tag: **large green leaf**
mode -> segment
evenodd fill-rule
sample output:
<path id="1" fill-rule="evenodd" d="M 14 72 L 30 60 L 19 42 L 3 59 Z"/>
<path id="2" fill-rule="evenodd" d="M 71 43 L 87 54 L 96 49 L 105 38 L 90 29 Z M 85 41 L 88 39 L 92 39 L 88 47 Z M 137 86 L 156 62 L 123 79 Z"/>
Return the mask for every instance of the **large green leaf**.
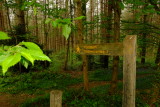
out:
<path id="1" fill-rule="evenodd" d="M 0 55 L 0 66 L 1 66 L 3 61 L 8 57 L 10 56 L 8 55 Z"/>
<path id="2" fill-rule="evenodd" d="M 38 45 L 32 42 L 21 42 L 20 45 L 24 45 L 30 50 L 39 51 L 37 52 L 43 53 L 43 52 Z"/>
<path id="3" fill-rule="evenodd" d="M 31 55 L 30 53 L 25 52 L 21 52 L 21 55 L 25 58 L 32 63 L 33 66 L 34 64 L 34 59 Z"/>
<path id="4" fill-rule="evenodd" d="M 66 39 L 68 39 L 71 32 L 71 27 L 70 26 L 66 24 L 67 25 L 63 25 L 62 29 L 63 27 L 62 32 L 62 33 Z"/>
<path id="5" fill-rule="evenodd" d="M 43 61 L 48 60 L 46 61 L 51 61 L 51 59 L 47 56 L 44 54 L 37 51 L 31 50 L 28 51 L 35 60 L 39 60 Z"/>
<path id="6" fill-rule="evenodd" d="M 2 65 L 1 63 L 3 75 L 6 73 L 9 67 L 13 66 L 18 63 L 21 59 L 21 55 L 18 53 L 16 53 L 16 54 L 8 56 L 2 63 Z"/>
<path id="7" fill-rule="evenodd" d="M 3 32 L 0 31 L 0 40 L 10 39 L 10 37 L 8 37 L 7 33 Z"/>
<path id="8" fill-rule="evenodd" d="M 21 57 L 21 63 L 27 70 L 29 63 L 29 61 L 23 57 Z"/>

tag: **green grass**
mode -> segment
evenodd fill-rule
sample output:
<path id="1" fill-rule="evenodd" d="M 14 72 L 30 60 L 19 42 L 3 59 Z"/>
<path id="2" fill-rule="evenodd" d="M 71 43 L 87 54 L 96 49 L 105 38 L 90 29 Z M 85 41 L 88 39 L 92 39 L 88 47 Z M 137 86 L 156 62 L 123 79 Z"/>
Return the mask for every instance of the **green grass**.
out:
<path id="1" fill-rule="evenodd" d="M 109 95 L 105 92 L 107 92 L 107 87 L 101 87 L 101 86 L 96 89 L 95 88 L 90 92 L 89 93 L 84 91 L 85 90 L 68 90 L 63 92 L 63 96 L 62 98 L 63 102 L 63 106 L 66 107 L 121 107 L 122 103 L 122 95 L 119 94 Z M 49 94 L 45 94 L 47 95 L 37 97 L 35 98 L 29 99 L 20 106 L 23 107 L 49 107 Z M 136 107 L 149 107 L 148 104 L 139 97 L 136 97 Z M 102 89 L 106 89 L 104 93 L 99 93 L 100 90 L 104 90 Z"/>
<path id="2" fill-rule="evenodd" d="M 12 94 L 21 93 L 38 94 L 43 93 L 42 91 L 53 89 L 59 89 L 63 90 L 67 88 L 67 86 L 81 82 L 83 80 L 73 78 L 72 79 L 70 75 L 66 75 L 57 73 L 41 72 L 32 72 L 30 73 L 26 73 L 18 75 L 11 75 L 4 78 L 2 76 L 0 79 L 0 92 L 10 93 Z M 40 91 L 42 92 L 39 92 Z"/>
<path id="3" fill-rule="evenodd" d="M 68 86 L 82 82 L 82 77 L 76 78 L 72 78 L 70 75 L 66 74 L 55 73 L 47 72 L 36 72 L 24 73 L 17 75 L 12 74 L 8 72 L 6 76 L 7 77 L 0 77 L 0 92 L 3 93 L 17 94 L 24 93 L 33 94 L 37 96 L 38 97 L 33 98 L 29 98 L 29 99 L 22 103 L 21 107 L 48 107 L 49 105 L 49 94 L 45 92 L 48 91 L 56 89 L 63 90 L 63 106 L 68 107 L 120 107 L 122 104 L 122 95 L 120 94 L 108 95 L 108 91 L 110 87 L 110 85 L 98 86 L 91 89 L 91 92 L 87 93 L 82 89 L 76 90 L 67 88 Z M 158 74 L 154 69 L 150 68 L 138 68 L 137 71 L 137 77 L 136 86 L 138 90 L 142 90 L 149 89 L 153 87 L 153 83 L 158 79 L 154 76 Z M 111 79 L 111 70 L 108 70 L 100 69 L 98 70 L 89 72 L 89 77 L 90 81 L 110 81 Z M 147 102 L 142 99 L 141 95 L 137 95 L 136 100 L 136 107 L 148 107 Z M 118 82 L 118 91 L 122 91 L 123 86 L 122 82 Z M 121 70 L 118 76 L 119 81 L 123 79 L 123 75 Z M 156 102 L 158 106 L 160 103 Z"/>

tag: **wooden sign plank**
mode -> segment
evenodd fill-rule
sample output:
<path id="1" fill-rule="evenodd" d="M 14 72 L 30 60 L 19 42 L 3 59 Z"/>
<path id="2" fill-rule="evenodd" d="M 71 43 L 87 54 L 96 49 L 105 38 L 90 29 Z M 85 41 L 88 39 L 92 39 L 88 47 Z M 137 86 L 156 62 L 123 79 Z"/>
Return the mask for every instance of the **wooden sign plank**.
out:
<path id="1" fill-rule="evenodd" d="M 123 54 L 123 43 L 109 43 L 105 44 L 81 44 L 77 45 L 76 49 L 76 53 L 80 54 L 91 55 L 103 55 L 118 56 L 122 56 Z"/>

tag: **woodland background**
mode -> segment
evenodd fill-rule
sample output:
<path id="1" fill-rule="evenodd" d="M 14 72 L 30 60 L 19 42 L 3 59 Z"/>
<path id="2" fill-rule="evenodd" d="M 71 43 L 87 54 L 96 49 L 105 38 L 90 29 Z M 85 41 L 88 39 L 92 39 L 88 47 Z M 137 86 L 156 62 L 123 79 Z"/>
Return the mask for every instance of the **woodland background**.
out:
<path id="1" fill-rule="evenodd" d="M 6 32 L 13 39 L 4 41 L 0 41 L 0 44 L 7 45 L 15 45 L 22 41 L 29 41 L 33 42 L 37 44 L 43 49 L 44 53 L 48 55 L 52 59 L 52 63 L 46 62 L 37 62 L 34 67 L 30 67 L 28 70 L 24 69 L 20 70 L 20 69 L 16 67 L 10 71 L 19 71 L 23 72 L 36 71 L 42 71 L 45 69 L 56 72 L 63 71 L 82 71 L 82 66 L 84 63 L 89 71 L 93 71 L 97 69 L 110 69 L 112 74 L 111 79 L 112 83 L 110 93 L 114 93 L 117 86 L 119 72 L 122 68 L 122 57 L 114 56 L 114 57 L 95 55 L 97 56 L 89 55 L 88 56 L 84 55 L 80 56 L 75 53 L 75 49 L 78 44 L 102 44 L 107 43 L 122 42 L 126 35 L 137 35 L 137 67 L 141 67 L 144 69 L 152 68 L 157 71 L 160 61 L 160 0 L 0 0 L 0 31 Z M 142 69 L 139 71 L 143 71 Z"/>

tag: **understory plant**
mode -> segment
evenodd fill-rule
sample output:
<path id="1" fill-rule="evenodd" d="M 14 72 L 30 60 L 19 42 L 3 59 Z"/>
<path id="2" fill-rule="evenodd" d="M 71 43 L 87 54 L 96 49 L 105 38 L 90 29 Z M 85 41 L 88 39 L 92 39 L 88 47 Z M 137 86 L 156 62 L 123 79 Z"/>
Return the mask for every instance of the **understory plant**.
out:
<path id="1" fill-rule="evenodd" d="M 42 50 L 41 50 L 39 46 L 32 42 L 21 42 L 15 46 L 7 46 L 2 44 L 0 47 L 0 65 L 2 68 L 2 72 L 4 76 L 7 71 L 9 67 L 13 66 L 19 62 L 26 68 L 28 68 L 29 63 L 32 63 L 30 64 L 34 65 L 34 61 L 37 60 L 46 61 L 44 60 L 49 61 L 51 61 L 49 57 L 44 54 Z M 9 39 L 11 38 L 5 33 L 4 32 L 0 32 L 0 40 L 4 40 Z"/>

